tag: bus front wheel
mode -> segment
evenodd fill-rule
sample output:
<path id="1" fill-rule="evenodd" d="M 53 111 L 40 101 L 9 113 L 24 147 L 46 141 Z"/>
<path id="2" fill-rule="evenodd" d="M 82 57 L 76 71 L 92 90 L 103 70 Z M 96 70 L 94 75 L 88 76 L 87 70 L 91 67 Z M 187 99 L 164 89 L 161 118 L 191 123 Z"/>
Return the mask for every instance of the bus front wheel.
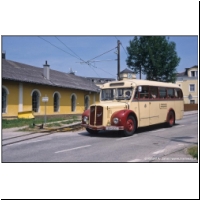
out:
<path id="1" fill-rule="evenodd" d="M 133 135 L 136 129 L 136 121 L 134 117 L 132 116 L 128 116 L 127 121 L 126 119 L 126 124 L 125 124 L 123 132 L 124 136 L 129 136 Z"/>

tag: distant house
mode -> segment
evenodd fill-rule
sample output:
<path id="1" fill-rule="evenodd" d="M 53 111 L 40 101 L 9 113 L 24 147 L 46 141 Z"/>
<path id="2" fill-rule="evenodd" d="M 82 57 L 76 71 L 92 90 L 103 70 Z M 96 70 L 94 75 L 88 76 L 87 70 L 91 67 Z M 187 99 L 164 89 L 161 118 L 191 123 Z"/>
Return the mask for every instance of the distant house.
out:
<path id="1" fill-rule="evenodd" d="M 51 70 L 47 62 L 44 64 L 43 68 L 41 68 L 5 59 L 5 55 L 2 54 L 2 117 L 18 117 L 18 112 L 29 111 L 33 111 L 35 116 L 39 116 L 44 115 L 45 111 L 45 103 L 42 101 L 43 97 L 48 97 L 48 101 L 46 104 L 46 114 L 55 116 L 57 115 L 82 114 L 84 110 L 88 108 L 90 104 L 94 103 L 99 100 L 99 88 L 92 82 L 88 80 L 83 77 L 77 76 L 72 73 L 68 73 L 60 72 L 55 70 Z"/>
<path id="2" fill-rule="evenodd" d="M 180 73 L 177 74 L 177 78 L 176 83 L 177 84 L 182 88 L 184 97 L 184 103 L 187 104 L 197 104 L 198 102 L 198 66 L 194 66 L 190 68 L 186 68 L 184 72 Z"/>
<path id="3" fill-rule="evenodd" d="M 116 80 L 113 78 L 104 78 L 90 77 L 85 77 L 85 78 L 93 83 L 97 86 L 99 87 L 100 86 L 108 82 L 111 82 Z"/>
<path id="4" fill-rule="evenodd" d="M 95 84 L 99 87 L 104 84 L 109 82 L 116 81 L 116 79 L 112 78 L 105 78 L 89 77 L 84 77 L 89 80 Z M 124 69 L 124 70 L 120 72 L 120 80 L 133 79 L 137 78 L 135 77 L 137 76 L 133 73 L 134 72 L 128 69 Z"/>
<path id="5" fill-rule="evenodd" d="M 135 73 L 132 73 L 134 72 L 130 70 L 126 68 L 125 70 L 124 68 L 124 70 L 120 72 L 120 80 L 135 79 L 136 79 L 136 77 Z"/>

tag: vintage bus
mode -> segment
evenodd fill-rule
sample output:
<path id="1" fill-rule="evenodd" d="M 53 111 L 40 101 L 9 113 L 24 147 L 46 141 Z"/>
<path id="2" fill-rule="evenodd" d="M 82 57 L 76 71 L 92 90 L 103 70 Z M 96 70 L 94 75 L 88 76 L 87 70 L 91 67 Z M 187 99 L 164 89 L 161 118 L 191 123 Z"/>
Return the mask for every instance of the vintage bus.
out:
<path id="1" fill-rule="evenodd" d="M 101 86 L 100 99 L 100 103 L 90 105 L 90 108 L 82 114 L 82 126 L 91 134 L 97 133 L 101 130 L 120 131 L 125 135 L 123 136 L 129 136 L 133 135 L 137 128 L 151 125 L 161 123 L 165 123 L 170 127 L 175 124 L 175 120 L 179 120 L 183 117 L 184 107 L 183 94 L 181 88 L 177 85 L 172 83 L 168 83 L 152 81 L 132 79 L 133 80 L 126 80 L 110 82 L 105 84 Z"/>

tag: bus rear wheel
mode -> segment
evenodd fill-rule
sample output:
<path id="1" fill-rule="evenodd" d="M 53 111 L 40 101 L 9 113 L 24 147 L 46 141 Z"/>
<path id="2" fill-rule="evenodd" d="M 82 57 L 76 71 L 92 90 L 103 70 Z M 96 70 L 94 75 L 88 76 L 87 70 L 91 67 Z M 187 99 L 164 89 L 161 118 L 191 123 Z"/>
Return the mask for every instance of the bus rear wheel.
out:
<path id="1" fill-rule="evenodd" d="M 168 117 L 167 120 L 168 118 L 167 124 L 170 128 L 171 127 L 175 124 L 175 115 L 173 111 L 171 111 L 168 113 Z"/>
<path id="2" fill-rule="evenodd" d="M 94 130 L 86 128 L 87 132 L 91 134 L 97 134 L 99 131 L 98 130 Z"/>
<path id="3" fill-rule="evenodd" d="M 126 119 L 126 123 L 124 127 L 123 134 L 125 136 L 129 136 L 133 135 L 136 129 L 136 121 L 134 117 L 132 116 L 128 116 L 127 121 Z"/>

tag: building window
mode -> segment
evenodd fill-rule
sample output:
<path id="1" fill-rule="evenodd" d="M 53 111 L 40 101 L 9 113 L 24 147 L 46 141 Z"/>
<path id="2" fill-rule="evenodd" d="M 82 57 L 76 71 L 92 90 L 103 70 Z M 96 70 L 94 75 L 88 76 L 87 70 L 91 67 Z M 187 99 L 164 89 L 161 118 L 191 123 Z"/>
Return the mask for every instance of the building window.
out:
<path id="1" fill-rule="evenodd" d="M 191 77 L 197 77 L 197 71 L 191 71 Z"/>
<path id="2" fill-rule="evenodd" d="M 195 100 L 190 100 L 190 104 L 195 104 Z"/>
<path id="3" fill-rule="evenodd" d="M 195 85 L 194 84 L 190 84 L 189 86 L 189 90 L 190 92 L 194 92 L 195 90 Z"/>
<path id="4" fill-rule="evenodd" d="M 74 112 L 75 112 L 76 108 L 76 97 L 74 93 L 71 97 L 71 111 Z"/>
<path id="5" fill-rule="evenodd" d="M 58 112 L 59 110 L 59 97 L 58 93 L 55 93 L 54 96 L 54 112 Z"/>
<path id="6" fill-rule="evenodd" d="M 2 113 L 6 113 L 7 103 L 7 93 L 5 89 L 3 87 L 2 90 Z"/>
<path id="7" fill-rule="evenodd" d="M 90 100 L 88 94 L 86 97 L 85 95 L 85 99 L 84 106 L 85 104 L 85 109 L 86 111 L 89 107 L 89 102 Z"/>
<path id="8" fill-rule="evenodd" d="M 36 91 L 35 90 L 32 94 L 32 111 L 37 112 L 39 111 L 39 93 Z"/>

